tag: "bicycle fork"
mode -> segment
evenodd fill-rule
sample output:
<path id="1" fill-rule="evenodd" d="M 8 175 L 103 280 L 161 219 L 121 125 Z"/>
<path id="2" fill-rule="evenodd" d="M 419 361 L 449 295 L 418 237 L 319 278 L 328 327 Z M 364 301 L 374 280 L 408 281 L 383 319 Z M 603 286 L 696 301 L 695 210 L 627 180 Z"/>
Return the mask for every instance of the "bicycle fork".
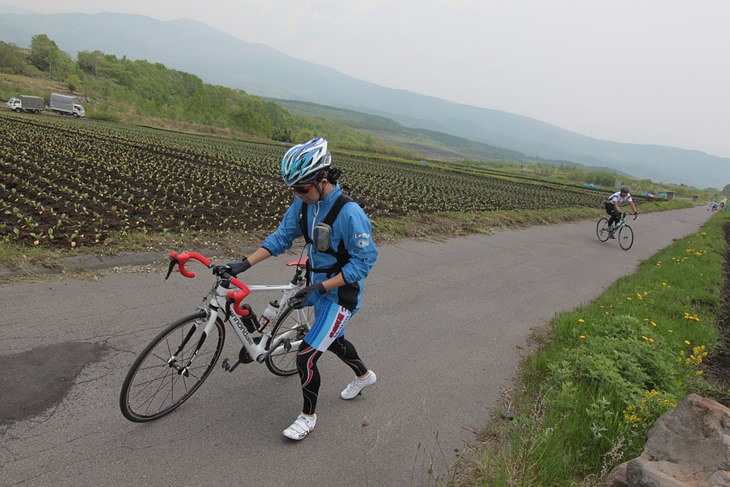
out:
<path id="1" fill-rule="evenodd" d="M 182 351 L 198 328 L 198 322 L 195 322 L 193 326 L 187 334 L 178 348 L 168 361 L 168 365 L 176 370 L 178 374 L 187 377 L 189 376 L 189 370 L 193 362 L 197 356 L 207 337 L 210 333 L 215 323 L 217 317 L 217 313 L 209 312 L 205 328 L 200 337 L 193 353 L 188 360 L 186 364 L 182 366 L 177 363 L 177 357 Z"/>

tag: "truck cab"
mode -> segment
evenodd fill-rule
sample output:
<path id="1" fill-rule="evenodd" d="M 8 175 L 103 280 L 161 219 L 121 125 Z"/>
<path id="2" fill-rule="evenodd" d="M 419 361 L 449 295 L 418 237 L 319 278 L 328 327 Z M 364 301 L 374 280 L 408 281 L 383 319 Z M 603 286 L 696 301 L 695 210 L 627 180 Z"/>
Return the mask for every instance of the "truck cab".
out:
<path id="1" fill-rule="evenodd" d="M 82 105 L 77 104 L 73 104 L 73 115 L 77 117 L 84 117 L 85 115 L 85 111 Z"/>
<path id="2" fill-rule="evenodd" d="M 20 99 L 16 97 L 11 97 L 7 102 L 6 104 L 10 110 L 17 111 L 15 112 L 20 112 L 22 109 L 22 104 Z"/>

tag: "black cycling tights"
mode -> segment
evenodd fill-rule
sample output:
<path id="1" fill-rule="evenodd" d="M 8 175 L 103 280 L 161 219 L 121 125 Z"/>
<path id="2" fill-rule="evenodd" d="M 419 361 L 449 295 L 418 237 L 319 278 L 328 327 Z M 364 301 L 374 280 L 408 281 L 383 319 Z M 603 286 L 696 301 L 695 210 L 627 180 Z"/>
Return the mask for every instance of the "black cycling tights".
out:
<path id="1" fill-rule="evenodd" d="M 296 361 L 299 374 L 301 380 L 303 395 L 303 407 L 302 412 L 309 415 L 314 414 L 320 385 L 320 375 L 317 366 L 317 362 L 322 353 L 302 341 L 299 348 Z M 368 370 L 360 359 L 354 346 L 343 337 L 339 337 L 329 346 L 328 350 L 334 353 L 354 371 L 356 375 L 361 376 L 367 373 Z"/>
<path id="2" fill-rule="evenodd" d="M 613 204 L 605 203 L 605 207 L 607 214 L 611 216 L 608 220 L 608 225 L 618 224 L 621 219 L 621 213 L 616 210 Z"/>

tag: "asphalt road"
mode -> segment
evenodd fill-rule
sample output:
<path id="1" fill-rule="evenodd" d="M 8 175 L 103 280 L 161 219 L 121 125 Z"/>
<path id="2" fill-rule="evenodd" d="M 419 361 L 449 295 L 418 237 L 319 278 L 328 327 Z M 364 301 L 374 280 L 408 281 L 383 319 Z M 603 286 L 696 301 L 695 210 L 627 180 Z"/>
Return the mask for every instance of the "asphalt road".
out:
<path id="1" fill-rule="evenodd" d="M 39 415 L 0 426 L 0 485 L 98 486 L 103 485 L 275 485 L 427 485 L 431 461 L 436 475 L 446 475 L 446 466 L 487 421 L 504 387 L 509 387 L 531 328 L 544 325 L 556 314 L 591 300 L 617 279 L 632 272 L 639 263 L 678 238 L 697 230 L 710 215 L 705 207 L 643 215 L 633 223 L 637 241 L 629 252 L 620 250 L 615 239 L 603 244 L 596 240 L 593 221 L 467 237 L 436 243 L 408 241 L 380 248 L 380 257 L 367 282 L 363 310 L 348 323 L 347 336 L 355 343 L 367 365 L 378 373 L 378 383 L 353 401 L 340 400 L 339 391 L 351 380 L 351 369 L 327 354 L 319 362 L 322 375 L 317 427 L 304 442 L 289 442 L 280 433 L 297 416 L 302 402 L 297 378 L 273 377 L 263 365 L 247 364 L 228 374 L 218 367 L 195 396 L 171 415 L 146 425 L 127 422 L 118 411 L 118 396 L 123 377 L 135 356 L 163 325 L 194 310 L 213 281 L 203 269 L 194 280 L 177 275 L 165 282 L 160 273 L 112 273 L 99 279 L 0 284 L 0 358 L 69 342 L 88 342 L 103 345 L 95 360 L 80 371 L 62 401 Z M 268 260 L 242 276 L 249 283 L 280 283 L 289 278 L 289 270 L 282 265 L 286 258 Z M 39 365 L 29 361 L 23 374 L 13 373 L 10 378 L 30 384 Z M 240 344 L 230 331 L 223 356 L 235 357 Z M 45 369 L 59 364 L 49 354 Z"/>

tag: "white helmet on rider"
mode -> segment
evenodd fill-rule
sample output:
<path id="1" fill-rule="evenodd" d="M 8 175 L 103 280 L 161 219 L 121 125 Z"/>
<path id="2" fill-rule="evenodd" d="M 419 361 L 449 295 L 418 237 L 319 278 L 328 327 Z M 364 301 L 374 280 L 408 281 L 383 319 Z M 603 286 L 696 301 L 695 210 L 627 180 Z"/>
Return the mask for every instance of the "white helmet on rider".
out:
<path id="1" fill-rule="evenodd" d="M 285 154 L 282 159 L 281 166 L 281 172 L 284 183 L 288 186 L 311 182 L 317 179 L 321 174 L 322 170 L 328 168 L 331 163 L 331 155 L 327 148 L 327 140 L 321 137 L 318 137 L 302 144 L 296 145 L 290 148 Z"/>

